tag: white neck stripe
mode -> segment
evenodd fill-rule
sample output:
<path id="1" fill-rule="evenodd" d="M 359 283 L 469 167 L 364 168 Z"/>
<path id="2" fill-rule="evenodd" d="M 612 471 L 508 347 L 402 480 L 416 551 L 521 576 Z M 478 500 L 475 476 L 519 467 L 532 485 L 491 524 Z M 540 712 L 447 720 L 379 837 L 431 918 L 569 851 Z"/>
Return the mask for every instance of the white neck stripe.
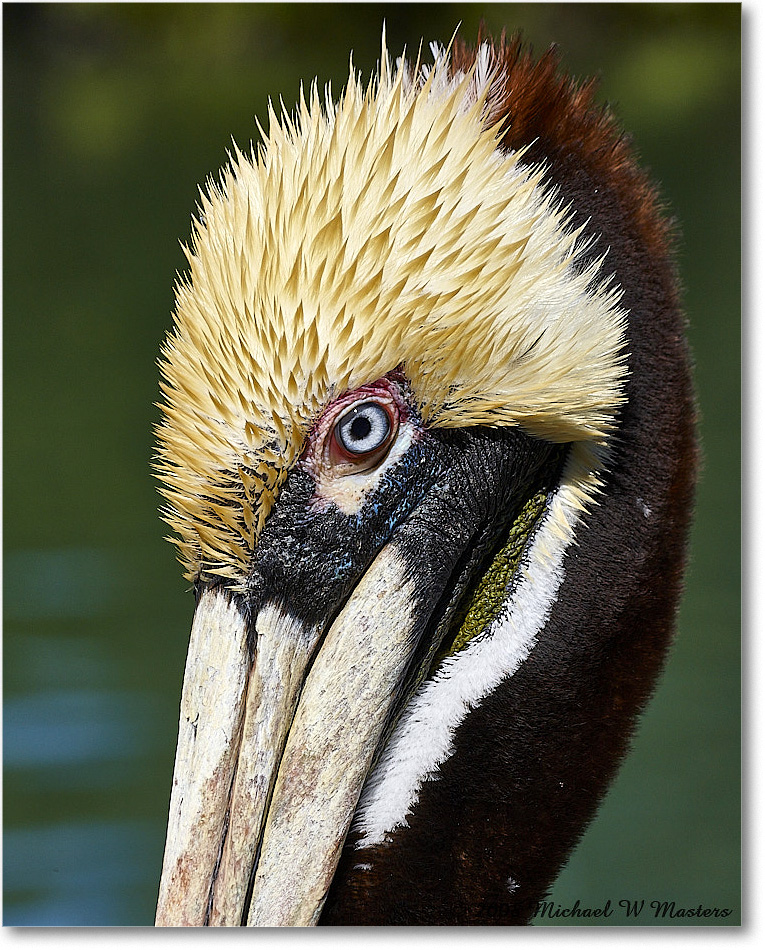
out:
<path id="1" fill-rule="evenodd" d="M 518 569 L 521 573 L 512 598 L 489 628 L 489 634 L 474 641 L 457 654 L 446 659 L 434 678 L 420 685 L 403 713 L 381 758 L 368 778 L 358 805 L 353 828 L 362 835 L 356 846 L 362 848 L 383 843 L 387 834 L 406 823 L 407 815 L 416 803 L 423 782 L 437 777 L 438 768 L 453 752 L 453 735 L 465 716 L 507 677 L 514 674 L 530 653 L 552 610 L 564 577 L 563 558 L 573 538 L 573 530 L 582 513 L 582 489 L 577 479 L 587 449 L 581 445 L 574 447 L 564 472 L 562 485 L 555 494 L 533 541 L 528 556 Z"/>

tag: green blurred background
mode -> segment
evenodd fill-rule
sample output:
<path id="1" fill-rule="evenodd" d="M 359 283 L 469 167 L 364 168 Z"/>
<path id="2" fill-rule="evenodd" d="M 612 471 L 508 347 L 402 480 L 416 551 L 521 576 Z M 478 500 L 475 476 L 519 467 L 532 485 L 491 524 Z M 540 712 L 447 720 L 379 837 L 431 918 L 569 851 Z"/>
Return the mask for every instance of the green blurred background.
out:
<path id="1" fill-rule="evenodd" d="M 5 5 L 4 15 L 4 616 L 4 920 L 6 924 L 149 924 L 153 917 L 175 743 L 178 699 L 193 603 L 157 515 L 158 498 L 149 470 L 158 391 L 155 358 L 170 320 L 174 274 L 185 266 L 178 240 L 186 240 L 199 184 L 224 163 L 232 135 L 242 146 L 256 134 L 253 114 L 264 120 L 268 96 L 294 104 L 301 79 L 345 84 L 349 51 L 366 77 L 377 61 L 383 19 L 391 51 L 416 50 L 421 37 L 447 42 L 458 24 L 472 38 L 482 17 L 492 31 L 521 29 L 538 52 L 558 42 L 565 66 L 577 76 L 601 75 L 601 99 L 612 102 L 681 224 L 680 259 L 695 355 L 705 461 L 680 633 L 664 678 L 620 777 L 553 891 L 555 902 L 596 906 L 625 899 L 732 908 L 727 924 L 740 921 L 740 527 L 740 7 L 732 4 L 509 5 Z M 650 923 L 648 908 L 635 922 L 617 912 L 607 923 Z"/>

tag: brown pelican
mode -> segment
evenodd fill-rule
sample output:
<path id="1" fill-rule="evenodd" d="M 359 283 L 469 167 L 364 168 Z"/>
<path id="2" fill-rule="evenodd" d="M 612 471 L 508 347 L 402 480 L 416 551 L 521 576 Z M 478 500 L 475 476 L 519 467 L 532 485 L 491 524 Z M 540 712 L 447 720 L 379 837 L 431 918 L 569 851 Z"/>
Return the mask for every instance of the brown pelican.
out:
<path id="1" fill-rule="evenodd" d="M 261 144 L 247 155 L 235 148 L 229 165 L 203 195 L 162 363 L 164 401 L 158 465 L 174 540 L 197 599 L 186 668 L 157 923 L 163 925 L 450 924 L 527 922 L 607 790 L 661 669 L 680 591 L 695 472 L 694 405 L 669 227 L 654 191 L 608 111 L 593 105 L 594 89 L 559 74 L 553 51 L 535 61 L 518 40 L 433 47 L 433 63 L 391 62 L 384 44 L 378 72 L 366 87 L 353 69 L 339 101 L 302 92 L 294 115 L 271 113 Z"/>

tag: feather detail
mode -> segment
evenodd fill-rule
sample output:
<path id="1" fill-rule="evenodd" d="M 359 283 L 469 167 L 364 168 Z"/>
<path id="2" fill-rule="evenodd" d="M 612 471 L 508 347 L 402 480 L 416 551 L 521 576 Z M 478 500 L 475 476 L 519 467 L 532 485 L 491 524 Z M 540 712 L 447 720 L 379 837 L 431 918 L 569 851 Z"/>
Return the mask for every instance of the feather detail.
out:
<path id="1" fill-rule="evenodd" d="M 432 426 L 518 426 L 549 441 L 605 443 L 624 393 L 624 321 L 618 286 L 609 278 L 603 257 L 585 267 L 583 224 L 546 181 L 545 166 L 527 163 L 524 149 L 499 148 L 500 137 L 513 116 L 498 112 L 507 79 L 491 46 L 482 43 L 467 71 L 453 68 L 451 49 L 434 48 L 434 65 L 391 64 L 383 42 L 381 67 L 365 89 L 353 68 L 339 101 L 320 100 L 315 82 L 306 98 L 301 88 L 296 114 L 278 117 L 271 103 L 261 146 L 246 154 L 234 145 L 229 164 L 201 196 L 190 247 L 186 249 L 190 272 L 177 283 L 175 323 L 162 351 L 163 420 L 159 428 L 158 472 L 168 504 L 164 517 L 180 538 L 176 541 L 188 578 L 213 575 L 243 581 L 259 531 L 314 421 L 331 398 L 403 367 L 424 422 Z"/>

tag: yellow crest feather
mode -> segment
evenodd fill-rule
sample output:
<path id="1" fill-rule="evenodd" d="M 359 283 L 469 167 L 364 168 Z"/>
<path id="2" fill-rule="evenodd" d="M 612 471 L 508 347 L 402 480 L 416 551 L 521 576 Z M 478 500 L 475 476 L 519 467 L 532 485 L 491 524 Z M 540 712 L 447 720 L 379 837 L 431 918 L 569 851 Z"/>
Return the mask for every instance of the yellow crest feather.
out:
<path id="1" fill-rule="evenodd" d="M 175 324 L 162 352 L 163 404 L 158 470 L 187 578 L 210 575 L 242 580 L 264 521 L 314 419 L 332 398 L 403 366 L 427 426 L 520 425 L 536 436 L 556 441 L 602 441 L 621 400 L 623 328 L 617 290 L 599 277 L 600 262 L 579 268 L 580 232 L 545 182 L 544 169 L 524 164 L 522 153 L 500 153 L 490 112 L 499 82 L 485 46 L 469 76 L 451 73 L 448 54 L 441 50 L 433 67 L 391 66 L 384 48 L 381 69 L 365 91 L 353 70 L 338 104 L 320 102 L 315 83 L 307 101 L 302 90 L 294 119 L 269 110 L 269 131 L 248 157 L 236 148 L 229 165 L 202 196 L 188 257 L 189 275 L 177 285 Z"/>

